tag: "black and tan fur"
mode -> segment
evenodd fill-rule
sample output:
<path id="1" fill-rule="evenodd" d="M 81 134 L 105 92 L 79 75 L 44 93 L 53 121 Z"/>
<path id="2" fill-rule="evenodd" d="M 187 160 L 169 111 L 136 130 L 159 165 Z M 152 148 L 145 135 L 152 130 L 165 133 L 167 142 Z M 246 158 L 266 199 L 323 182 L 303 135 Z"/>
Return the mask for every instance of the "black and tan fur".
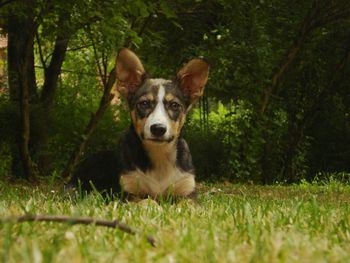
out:
<path id="1" fill-rule="evenodd" d="M 140 60 L 133 52 L 127 49 L 123 49 L 118 53 L 116 73 L 118 80 L 118 91 L 127 99 L 132 121 L 132 125 L 121 137 L 116 150 L 98 153 L 85 160 L 78 168 L 70 184 L 76 186 L 79 181 L 83 190 L 91 190 L 92 183 L 98 191 L 104 191 L 116 193 L 123 193 L 141 198 L 150 197 L 156 199 L 165 196 L 185 197 L 194 193 L 195 189 L 194 169 L 189 148 L 185 140 L 180 136 L 182 128 L 185 122 L 186 116 L 192 105 L 202 93 L 208 77 L 209 67 L 203 59 L 193 59 L 180 69 L 175 80 L 156 79 L 148 78 Z"/>

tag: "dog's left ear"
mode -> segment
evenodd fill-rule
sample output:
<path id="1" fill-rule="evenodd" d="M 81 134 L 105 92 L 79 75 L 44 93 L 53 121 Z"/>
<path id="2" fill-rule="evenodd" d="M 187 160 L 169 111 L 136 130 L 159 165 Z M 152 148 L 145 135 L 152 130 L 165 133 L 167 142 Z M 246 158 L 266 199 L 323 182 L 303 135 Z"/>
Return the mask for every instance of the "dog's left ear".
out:
<path id="1" fill-rule="evenodd" d="M 179 70 L 177 74 L 177 78 L 179 82 L 179 86 L 182 91 L 184 95 L 190 99 L 190 104 L 194 103 L 197 99 L 203 95 L 204 88 L 208 79 L 209 69 L 209 65 L 206 61 L 202 59 L 197 58 L 190 61 Z"/>
<path id="2" fill-rule="evenodd" d="M 117 85 L 117 89 L 122 95 L 126 97 L 129 92 L 134 92 L 142 83 L 144 79 L 145 73 L 144 67 L 143 67 L 142 63 L 135 53 L 130 50 L 126 48 L 122 48 L 119 52 L 116 61 L 116 76 L 119 81 Z"/>

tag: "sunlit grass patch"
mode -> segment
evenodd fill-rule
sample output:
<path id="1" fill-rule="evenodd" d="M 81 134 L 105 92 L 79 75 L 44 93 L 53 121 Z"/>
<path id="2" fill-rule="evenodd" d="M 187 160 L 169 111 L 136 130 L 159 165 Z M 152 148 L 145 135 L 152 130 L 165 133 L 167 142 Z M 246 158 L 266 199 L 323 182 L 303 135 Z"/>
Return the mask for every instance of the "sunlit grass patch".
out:
<path id="1" fill-rule="evenodd" d="M 303 186 L 255 186 L 223 184 L 201 185 L 198 202 L 194 204 L 186 201 L 175 204 L 163 202 L 158 206 L 152 202 L 139 204 L 114 201 L 106 203 L 99 195 L 91 195 L 84 199 L 76 201 L 64 196 L 58 191 L 49 187 L 11 186 L 0 182 L 1 189 L 0 212 L 2 217 L 27 213 L 36 214 L 54 214 L 92 217 L 111 220 L 116 218 L 142 231 L 145 235 L 150 234 L 156 237 L 158 245 L 154 248 L 147 243 L 143 234 L 133 236 L 115 229 L 109 229 L 91 225 L 87 226 L 51 223 L 0 224 L 0 245 L 1 261 L 8 262 L 186 262 L 347 262 L 350 255 L 350 210 L 349 203 L 350 195 L 349 186 L 344 185 L 339 188 L 312 185 L 309 189 Z"/>

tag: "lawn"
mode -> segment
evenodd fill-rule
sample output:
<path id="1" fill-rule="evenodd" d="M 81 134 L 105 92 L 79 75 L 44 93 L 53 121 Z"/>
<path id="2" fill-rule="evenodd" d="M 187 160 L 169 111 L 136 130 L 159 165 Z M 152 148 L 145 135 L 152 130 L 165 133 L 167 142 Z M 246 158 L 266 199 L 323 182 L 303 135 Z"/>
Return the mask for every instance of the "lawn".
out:
<path id="1" fill-rule="evenodd" d="M 89 216 L 101 219 L 119 219 L 145 233 L 134 236 L 115 229 L 91 225 L 74 225 L 42 222 L 8 223 L 0 223 L 0 262 L 7 262 L 231 262 L 350 262 L 350 186 L 336 183 L 324 185 L 266 186 L 219 184 L 200 184 L 198 203 L 182 202 L 175 204 L 163 203 L 159 205 L 150 204 L 121 203 L 117 201 L 106 203 L 97 195 L 92 195 L 75 203 L 49 184 L 36 186 L 22 184 L 10 185 L 0 181 L 0 214 L 2 218 L 13 215 L 29 214 L 50 214 L 78 216 Z M 153 235 L 157 241 L 157 247 L 152 247 L 145 239 L 146 234 Z"/>

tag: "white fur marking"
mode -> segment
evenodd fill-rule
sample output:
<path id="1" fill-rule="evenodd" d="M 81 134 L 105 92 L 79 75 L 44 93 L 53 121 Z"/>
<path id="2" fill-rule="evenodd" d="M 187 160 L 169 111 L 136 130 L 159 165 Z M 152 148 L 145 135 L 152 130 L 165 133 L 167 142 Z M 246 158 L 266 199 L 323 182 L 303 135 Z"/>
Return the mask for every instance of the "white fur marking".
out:
<path id="1" fill-rule="evenodd" d="M 155 108 L 151 114 L 148 117 L 145 124 L 144 129 L 145 138 L 153 138 L 150 128 L 153 124 L 162 124 L 166 126 L 166 132 L 163 136 L 164 140 L 171 138 L 172 135 L 170 129 L 170 120 L 163 103 L 164 98 L 165 94 L 165 90 L 164 86 L 160 84 L 157 96 L 157 104 Z"/>
<path id="2" fill-rule="evenodd" d="M 166 126 L 167 130 L 162 139 L 166 140 L 172 138 L 175 132 L 171 128 L 171 121 L 166 110 L 164 105 L 165 89 L 163 85 L 169 81 L 161 79 L 152 79 L 148 81 L 150 86 L 158 86 L 157 104 L 153 111 L 148 117 L 145 123 L 143 131 L 146 139 L 142 142 L 144 148 L 147 152 L 153 167 L 150 171 L 144 172 L 138 169 L 122 174 L 120 178 L 120 184 L 124 191 L 141 197 L 148 195 L 154 198 L 156 198 L 161 195 L 166 195 L 170 194 L 182 197 L 191 194 L 195 188 L 195 182 L 194 175 L 190 173 L 182 171 L 176 167 L 176 160 L 177 152 L 176 148 L 177 140 L 161 144 L 146 140 L 154 138 L 150 130 L 151 125 L 156 124 L 162 124 Z"/>
<path id="3" fill-rule="evenodd" d="M 145 150 L 147 151 L 153 165 L 153 169 L 146 172 L 143 172 L 139 169 L 123 174 L 120 179 L 120 183 L 124 191 L 137 195 L 148 195 L 155 198 L 160 195 L 164 195 L 171 194 L 175 196 L 186 196 L 193 192 L 195 188 L 195 184 L 194 175 L 187 172 L 182 171 L 176 167 L 176 145 L 173 143 L 162 145 L 155 145 L 151 143 L 149 144 L 144 144 Z"/>
<path id="4" fill-rule="evenodd" d="M 145 173 L 138 169 L 134 171 L 122 175 L 120 179 L 120 183 L 124 191 L 133 194 L 143 196 L 148 195 L 154 198 L 156 198 L 161 195 L 171 194 L 175 196 L 183 197 L 189 195 L 194 191 L 195 187 L 195 183 L 194 176 L 191 174 L 186 172 L 182 172 L 176 168 L 171 171 L 165 172 L 167 174 L 159 174 L 159 171 L 153 170 Z M 165 178 L 159 178 L 159 175 L 163 175 Z"/>

